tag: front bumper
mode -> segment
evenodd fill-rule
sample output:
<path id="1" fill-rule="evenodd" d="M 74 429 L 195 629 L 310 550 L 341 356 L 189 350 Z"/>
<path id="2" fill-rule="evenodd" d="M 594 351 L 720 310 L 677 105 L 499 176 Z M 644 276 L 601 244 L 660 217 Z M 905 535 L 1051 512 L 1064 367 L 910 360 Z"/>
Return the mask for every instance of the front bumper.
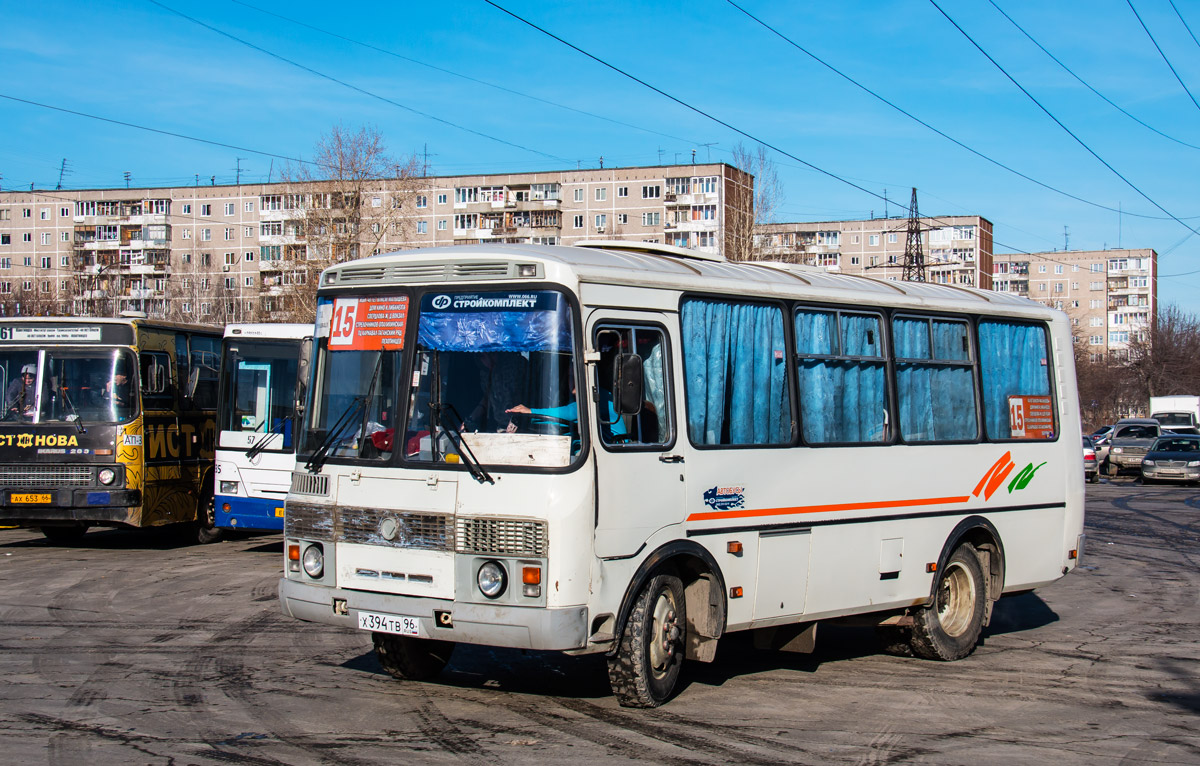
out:
<path id="1" fill-rule="evenodd" d="M 587 608 L 582 606 L 561 608 L 507 606 L 498 604 L 459 603 L 454 601 L 334 588 L 282 578 L 279 585 L 279 598 L 283 614 L 299 619 L 358 630 L 358 611 L 365 611 L 414 617 L 419 621 L 421 637 L 462 643 L 539 650 L 567 650 L 585 648 L 587 641 Z M 449 614 L 451 627 L 444 627 L 434 614 L 434 610 Z M 345 611 L 335 611 L 335 602 L 345 603 Z"/>
<path id="2" fill-rule="evenodd" d="M 1142 474 L 1144 478 L 1159 481 L 1200 482 L 1200 469 L 1195 468 L 1179 469 L 1163 469 L 1156 467 L 1146 466 L 1142 466 Z"/>
<path id="3" fill-rule="evenodd" d="M 40 488 L 32 490 L 15 489 L 0 491 L 0 523 L 33 526 L 46 522 L 81 522 L 119 524 L 132 524 L 139 513 L 142 500 L 141 490 L 58 489 L 53 491 Z M 49 503 L 15 503 L 12 496 L 21 494 L 47 494 L 51 496 Z"/>

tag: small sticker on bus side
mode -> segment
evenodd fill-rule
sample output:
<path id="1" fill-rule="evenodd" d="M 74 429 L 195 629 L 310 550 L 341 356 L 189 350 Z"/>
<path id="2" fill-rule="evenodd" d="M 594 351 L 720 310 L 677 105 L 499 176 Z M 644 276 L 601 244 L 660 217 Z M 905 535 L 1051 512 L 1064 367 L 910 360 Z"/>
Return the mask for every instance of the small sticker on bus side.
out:
<path id="1" fill-rule="evenodd" d="M 124 434 L 123 437 L 122 446 L 143 446 L 143 434 Z"/>
<path id="2" fill-rule="evenodd" d="M 708 489 L 704 493 L 703 498 L 706 505 L 717 510 L 726 510 L 745 506 L 744 487 L 740 486 L 719 486 Z"/>

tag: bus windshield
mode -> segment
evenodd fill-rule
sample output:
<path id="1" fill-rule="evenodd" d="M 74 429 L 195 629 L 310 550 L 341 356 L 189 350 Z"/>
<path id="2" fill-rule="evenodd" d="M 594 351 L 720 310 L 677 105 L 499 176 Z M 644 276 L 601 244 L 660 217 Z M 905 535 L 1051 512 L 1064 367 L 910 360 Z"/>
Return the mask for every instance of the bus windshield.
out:
<path id="1" fill-rule="evenodd" d="M 222 407 L 220 428 L 223 437 L 241 432 L 281 435 L 281 441 L 271 443 L 269 449 L 290 451 L 293 445 L 292 417 L 296 387 L 299 341 L 256 341 L 242 338 L 231 342 L 227 338 L 224 363 L 229 379 L 227 406 Z M 235 440 L 235 445 L 242 446 L 244 440 Z"/>
<path id="2" fill-rule="evenodd" d="M 403 454 L 407 460 L 441 462 L 476 461 L 490 465 L 566 466 L 579 451 L 580 440 L 573 367 L 574 335 L 571 307 L 563 295 L 554 291 L 498 292 L 429 293 L 421 301 Z"/>
<path id="3" fill-rule="evenodd" d="M 5 393 L 4 419 L 36 423 L 80 421 L 84 424 L 126 422 L 136 415 L 138 402 L 134 356 L 130 350 L 117 348 L 61 348 L 51 347 L 42 352 L 36 349 L 7 348 L 0 350 L 0 368 L 8 372 Z"/>

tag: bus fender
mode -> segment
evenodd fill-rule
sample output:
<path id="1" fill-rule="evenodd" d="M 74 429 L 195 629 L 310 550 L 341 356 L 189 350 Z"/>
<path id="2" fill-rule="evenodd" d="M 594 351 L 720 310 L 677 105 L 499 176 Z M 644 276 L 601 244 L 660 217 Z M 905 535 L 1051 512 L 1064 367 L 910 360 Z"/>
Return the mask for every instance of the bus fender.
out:
<path id="1" fill-rule="evenodd" d="M 648 580 L 663 568 L 673 569 L 683 580 L 687 610 L 687 658 L 711 663 L 715 655 L 717 642 L 723 633 L 727 614 L 724 579 L 719 566 L 708 550 L 691 540 L 675 540 L 665 544 L 648 555 L 635 572 L 625 590 L 613 635 L 616 639 L 607 654 L 611 656 L 616 655 L 627 620 L 637 597 Z"/>
<path id="2" fill-rule="evenodd" d="M 1005 569 L 1005 560 L 1003 543 L 998 532 L 989 520 L 981 516 L 969 516 L 958 523 L 949 535 L 939 555 L 936 572 L 943 572 L 949 558 L 957 547 L 963 542 L 969 542 L 975 547 L 980 556 L 983 569 L 987 576 L 986 608 L 983 621 L 984 627 L 989 624 L 993 605 L 1003 592 Z M 935 602 L 939 577 L 934 577 L 931 583 L 929 596 L 922 606 L 926 608 L 932 607 Z"/>

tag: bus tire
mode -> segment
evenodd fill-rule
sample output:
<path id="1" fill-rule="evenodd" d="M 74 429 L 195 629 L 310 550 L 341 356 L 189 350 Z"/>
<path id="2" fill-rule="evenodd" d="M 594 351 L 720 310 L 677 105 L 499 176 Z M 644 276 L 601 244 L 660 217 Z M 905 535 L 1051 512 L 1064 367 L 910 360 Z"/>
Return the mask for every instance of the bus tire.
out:
<path id="1" fill-rule="evenodd" d="M 620 706 L 636 708 L 654 708 L 666 702 L 675 691 L 685 654 L 686 642 L 686 610 L 682 580 L 671 574 L 658 574 L 650 579 L 640 592 L 627 620 L 616 653 L 608 658 L 608 675 L 613 692 Z"/>
<path id="2" fill-rule="evenodd" d="M 448 662 L 455 646 L 455 642 L 427 639 L 422 639 L 377 632 L 373 632 L 372 637 L 376 656 L 385 671 L 398 680 L 423 681 L 431 679 L 440 673 Z"/>
<path id="3" fill-rule="evenodd" d="M 904 657 L 913 657 L 912 642 L 912 632 L 910 628 L 892 625 L 885 625 L 876 627 L 876 636 L 883 652 L 890 655 Z"/>
<path id="4" fill-rule="evenodd" d="M 39 529 L 49 542 L 60 543 L 73 542 L 81 538 L 87 531 L 88 525 L 81 523 L 67 526 L 44 526 Z"/>
<path id="5" fill-rule="evenodd" d="M 215 503 L 214 498 L 210 497 L 203 501 L 200 511 L 200 517 L 196 522 L 196 541 L 200 544 L 208 544 L 220 541 L 223 536 L 223 530 L 215 527 Z"/>
<path id="6" fill-rule="evenodd" d="M 912 651 L 918 656 L 930 660 L 951 661 L 961 659 L 973 652 L 981 634 L 986 605 L 986 582 L 979 556 L 971 544 L 964 542 L 953 551 L 939 575 L 933 605 L 916 610 L 912 631 Z"/>

